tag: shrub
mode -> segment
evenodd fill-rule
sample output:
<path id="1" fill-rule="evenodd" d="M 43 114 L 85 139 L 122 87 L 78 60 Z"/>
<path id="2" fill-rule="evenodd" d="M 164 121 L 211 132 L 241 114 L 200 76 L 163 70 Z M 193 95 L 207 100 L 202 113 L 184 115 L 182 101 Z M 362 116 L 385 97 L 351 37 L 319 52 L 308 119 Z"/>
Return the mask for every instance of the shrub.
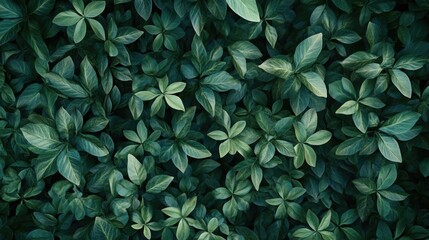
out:
<path id="1" fill-rule="evenodd" d="M 204 1 L 188 0 L 0 0 L 0 197 L 0 239 L 329 239 L 429 239 L 429 178 L 429 90 L 427 78 L 429 72 L 428 1 L 358 0 L 208 0 Z"/>

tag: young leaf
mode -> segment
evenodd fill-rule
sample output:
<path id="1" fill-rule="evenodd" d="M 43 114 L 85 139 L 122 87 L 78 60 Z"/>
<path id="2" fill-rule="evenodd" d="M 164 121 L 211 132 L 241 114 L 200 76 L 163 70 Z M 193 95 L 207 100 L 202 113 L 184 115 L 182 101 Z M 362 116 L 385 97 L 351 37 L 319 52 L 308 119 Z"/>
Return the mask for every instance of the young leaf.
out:
<path id="1" fill-rule="evenodd" d="M 407 75 L 402 71 L 398 69 L 393 69 L 388 71 L 390 72 L 392 82 L 395 86 L 402 94 L 403 95 L 408 98 L 411 98 L 412 93 L 412 89 L 411 82 Z"/>
<path id="2" fill-rule="evenodd" d="M 283 59 L 277 58 L 270 58 L 262 63 L 262 64 L 258 66 L 266 72 L 274 75 L 277 77 L 284 79 L 288 79 L 289 77 L 293 72 L 291 63 Z"/>
<path id="3" fill-rule="evenodd" d="M 173 181 L 174 177 L 165 175 L 158 175 L 153 177 L 147 182 L 146 187 L 146 192 L 153 193 L 159 193 L 165 190 L 170 184 Z"/>
<path id="4" fill-rule="evenodd" d="M 402 158 L 399 146 L 396 140 L 392 137 L 383 134 L 379 134 L 377 144 L 378 142 L 378 147 L 382 155 L 387 159 L 393 162 L 402 162 Z"/>
<path id="5" fill-rule="evenodd" d="M 322 49 L 323 43 L 323 37 L 322 33 L 319 33 L 309 37 L 300 43 L 296 48 L 294 55 L 295 71 L 299 71 L 304 68 L 308 67 L 314 64 L 316 61 Z"/>
<path id="6" fill-rule="evenodd" d="M 226 0 L 226 1 L 228 5 L 236 14 L 245 19 L 252 22 L 260 22 L 260 20 L 258 8 L 255 0 Z"/>

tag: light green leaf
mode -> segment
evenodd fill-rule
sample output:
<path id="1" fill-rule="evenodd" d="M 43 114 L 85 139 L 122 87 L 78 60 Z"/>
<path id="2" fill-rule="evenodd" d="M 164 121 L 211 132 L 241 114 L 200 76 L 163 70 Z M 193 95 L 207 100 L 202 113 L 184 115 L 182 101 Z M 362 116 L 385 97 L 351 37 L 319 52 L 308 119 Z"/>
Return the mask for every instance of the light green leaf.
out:
<path id="1" fill-rule="evenodd" d="M 252 22 L 260 22 L 260 20 L 258 8 L 255 0 L 226 0 L 226 1 L 228 5 L 236 14 L 245 19 Z"/>
<path id="2" fill-rule="evenodd" d="M 368 79 L 376 78 L 381 72 L 383 70 L 380 65 L 381 64 L 375 63 L 370 63 L 356 70 L 356 74 L 357 73 L 363 77 L 363 78 Z"/>
<path id="3" fill-rule="evenodd" d="M 134 155 L 128 154 L 127 171 L 129 177 L 131 181 L 135 184 L 139 186 L 145 181 L 146 177 L 147 174 L 145 169 L 138 159 L 137 161 L 137 159 L 133 156 Z"/>
<path id="4" fill-rule="evenodd" d="M 400 57 L 396 62 L 394 66 L 394 68 L 398 69 L 402 69 L 414 71 L 419 69 L 423 67 L 427 62 L 427 58 L 419 56 L 407 55 Z"/>
<path id="5" fill-rule="evenodd" d="M 119 30 L 116 37 L 113 40 L 114 42 L 124 44 L 130 44 L 136 41 L 143 35 L 143 31 L 137 29 L 132 27 L 123 27 L 119 29 Z"/>
<path id="6" fill-rule="evenodd" d="M 81 20 L 83 20 L 82 16 L 81 16 L 75 12 L 70 10 L 68 10 L 60 13 L 54 17 L 53 22 L 55 24 L 61 26 L 72 26 L 79 22 Z"/>
<path id="7" fill-rule="evenodd" d="M 168 94 L 174 94 L 182 92 L 185 88 L 186 87 L 186 83 L 182 82 L 175 82 L 171 84 L 165 89 L 165 93 Z"/>
<path id="8" fill-rule="evenodd" d="M 97 20 L 91 19 L 87 19 L 92 29 L 97 37 L 102 40 L 105 41 L 106 39 L 105 35 L 105 31 L 102 25 Z"/>
<path id="9" fill-rule="evenodd" d="M 74 32 L 73 39 L 75 43 L 78 43 L 82 41 L 86 34 L 87 28 L 85 21 L 86 20 L 82 18 L 76 25 L 75 28 Z"/>
<path id="10" fill-rule="evenodd" d="M 170 184 L 173 181 L 174 177 L 166 175 L 157 175 L 153 177 L 147 182 L 146 188 L 146 192 L 153 193 L 160 193 L 166 189 Z"/>
<path id="11" fill-rule="evenodd" d="M 206 135 L 215 140 L 221 141 L 227 139 L 228 137 L 226 133 L 218 130 L 214 130 L 216 131 L 212 131 Z"/>
<path id="12" fill-rule="evenodd" d="M 165 98 L 166 102 L 171 108 L 182 111 L 185 111 L 185 108 L 181 99 L 178 97 L 174 95 L 165 95 Z"/>
<path id="13" fill-rule="evenodd" d="M 291 63 L 290 63 L 286 60 L 278 58 L 271 58 L 264 61 L 260 66 L 259 64 L 259 68 L 263 69 L 266 72 L 272 74 L 277 77 L 284 79 L 288 79 L 289 77 L 293 72 Z"/>
<path id="14" fill-rule="evenodd" d="M 398 144 L 396 140 L 392 137 L 383 134 L 379 134 L 377 144 L 378 142 L 378 147 L 382 155 L 387 159 L 393 162 L 402 162 L 402 158 L 399 145 Z"/>
<path id="15" fill-rule="evenodd" d="M 375 182 L 370 179 L 366 178 L 360 178 L 352 181 L 356 188 L 363 194 L 368 195 L 376 192 L 376 186 Z"/>
<path id="16" fill-rule="evenodd" d="M 411 98 L 412 93 L 412 89 L 411 82 L 407 75 L 402 71 L 398 69 L 391 69 L 393 70 L 389 70 L 392 82 L 395 86 L 402 94 L 403 95 L 408 98 Z"/>
<path id="17" fill-rule="evenodd" d="M 91 2 L 85 7 L 84 12 L 84 16 L 87 18 L 93 18 L 101 14 L 104 10 L 106 6 L 106 2 L 104 1 L 95 1 Z"/>
<path id="18" fill-rule="evenodd" d="M 313 93 L 317 96 L 320 97 L 326 98 L 327 96 L 327 89 L 323 79 L 320 75 L 315 72 L 309 71 L 311 72 L 306 72 L 301 74 L 303 78 L 299 78 L 304 85 Z"/>
<path id="19" fill-rule="evenodd" d="M 51 127 L 47 125 L 43 124 L 28 124 L 21 128 L 21 130 L 25 139 L 32 145 L 40 149 L 47 150 L 52 150 L 58 147 L 62 144 L 56 131 Z"/>
<path id="20" fill-rule="evenodd" d="M 237 90 L 241 88 L 241 86 L 240 81 L 236 79 L 227 72 L 226 71 L 222 71 L 217 73 L 216 73 L 206 77 L 201 81 L 201 84 L 210 88 L 215 91 L 221 92 L 225 92 L 231 90 Z"/>
<path id="21" fill-rule="evenodd" d="M 346 102 L 335 112 L 337 114 L 350 115 L 354 113 L 359 110 L 358 109 L 359 105 L 357 101 L 353 100 L 350 100 Z"/>
<path id="22" fill-rule="evenodd" d="M 105 156 L 109 154 L 109 152 L 107 149 L 100 140 L 96 137 L 92 135 L 86 134 L 81 133 L 76 139 L 77 145 L 78 148 L 92 155 L 97 157 L 101 157 Z"/>
<path id="23" fill-rule="evenodd" d="M 395 181 L 397 177 L 397 173 L 396 166 L 393 164 L 387 164 L 389 165 L 384 165 L 380 170 L 377 180 L 377 190 L 383 190 L 389 188 Z"/>
<path id="24" fill-rule="evenodd" d="M 406 112 L 401 112 L 391 117 L 386 121 L 385 121 L 379 129 L 381 131 L 385 133 L 393 135 L 403 133 L 409 131 L 416 123 L 420 118 L 421 114 L 411 111 L 404 111 Z"/>
<path id="25" fill-rule="evenodd" d="M 93 67 L 89 61 L 87 57 L 85 57 L 82 62 L 80 66 L 81 79 L 84 86 L 90 91 L 91 91 L 95 90 L 98 86 L 98 79 L 95 71 Z"/>
<path id="26" fill-rule="evenodd" d="M 195 94 L 195 96 L 197 100 L 209 114 L 213 117 L 215 116 L 215 110 L 216 102 L 214 92 L 210 88 L 204 87 L 200 87 Z"/>
<path id="27" fill-rule="evenodd" d="M 81 177 L 82 173 L 80 169 L 82 163 L 81 162 L 80 156 L 78 152 L 74 149 L 70 149 L 70 151 L 66 146 L 61 152 L 58 156 L 57 161 L 57 168 L 60 174 L 66 178 L 69 181 L 76 185 L 80 185 Z"/>
<path id="28" fill-rule="evenodd" d="M 316 61 L 322 49 L 323 43 L 323 37 L 322 33 L 318 33 L 309 37 L 300 43 L 296 48 L 294 56 L 295 70 L 295 71 L 299 71 L 314 64 Z"/>
<path id="29" fill-rule="evenodd" d="M 308 136 L 307 140 L 304 142 L 311 145 L 322 145 L 326 143 L 330 140 L 332 136 L 331 132 L 330 132 L 326 130 L 321 130 L 313 134 L 309 137 Z"/>
<path id="30" fill-rule="evenodd" d="M 202 159 L 210 157 L 211 155 L 210 151 L 203 145 L 200 143 L 193 140 L 188 140 L 190 141 L 185 141 L 180 144 L 180 145 L 182 149 L 186 154 L 187 155 L 193 158 L 200 159 Z"/>
<path id="31" fill-rule="evenodd" d="M 139 97 L 142 101 L 147 101 L 151 100 L 155 98 L 160 95 L 157 93 L 155 93 L 151 91 L 140 91 L 136 93 L 135 92 L 135 96 Z"/>

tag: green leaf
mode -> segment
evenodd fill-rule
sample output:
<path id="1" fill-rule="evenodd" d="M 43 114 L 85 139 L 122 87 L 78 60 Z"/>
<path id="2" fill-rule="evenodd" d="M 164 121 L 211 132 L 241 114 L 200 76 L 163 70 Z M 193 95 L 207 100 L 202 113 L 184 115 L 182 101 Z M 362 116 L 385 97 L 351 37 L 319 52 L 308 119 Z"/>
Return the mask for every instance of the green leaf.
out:
<path id="1" fill-rule="evenodd" d="M 421 114 L 411 111 L 406 111 L 396 114 L 383 123 L 379 130 L 385 133 L 393 135 L 406 132 L 410 130 L 416 123 L 420 118 Z"/>
<path id="2" fill-rule="evenodd" d="M 92 19 L 87 19 L 90 25 L 96 36 L 100 39 L 104 41 L 106 40 L 105 33 L 105 31 L 101 23 L 96 20 Z"/>
<path id="3" fill-rule="evenodd" d="M 320 231 L 322 231 L 328 228 L 331 222 L 331 217 L 332 213 L 331 210 L 328 210 L 325 214 L 321 220 L 317 230 Z"/>
<path id="4" fill-rule="evenodd" d="M 11 0 L 2 0 L 0 3 L 0 18 L 5 19 L 15 18 L 19 18 L 23 16 L 22 13 L 22 11 L 18 4 Z"/>
<path id="5" fill-rule="evenodd" d="M 330 132 L 326 130 L 321 130 L 313 134 L 309 137 L 308 136 L 307 140 L 304 142 L 311 145 L 322 145 L 326 143 L 330 140 L 332 136 L 331 132 Z"/>
<path id="6" fill-rule="evenodd" d="M 85 21 L 85 19 L 81 18 L 83 19 L 79 20 L 75 27 L 73 38 L 74 42 L 77 43 L 81 42 L 85 36 L 86 35 L 87 27 Z"/>
<path id="7" fill-rule="evenodd" d="M 194 30 L 199 37 L 200 35 L 203 30 L 205 22 L 205 19 L 203 13 L 198 5 L 194 5 L 191 9 L 189 13 L 190 19 Z"/>
<path id="8" fill-rule="evenodd" d="M 75 25 L 76 24 L 80 21 L 83 20 L 81 16 L 75 12 L 70 10 L 68 10 L 60 13 L 54 17 L 53 22 L 55 24 L 61 26 L 66 26 L 66 27 Z"/>
<path id="9" fill-rule="evenodd" d="M 50 232 L 42 229 L 35 229 L 28 233 L 25 239 L 30 240 L 52 240 L 54 239 L 54 235 Z"/>
<path id="10" fill-rule="evenodd" d="M 312 229 L 316 231 L 317 230 L 320 223 L 319 224 L 319 220 L 317 216 L 314 212 L 309 209 L 306 214 L 306 220 L 308 224 L 311 228 Z"/>
<path id="11" fill-rule="evenodd" d="M 389 199 L 391 201 L 401 201 L 405 200 L 408 196 L 407 194 L 403 193 L 399 193 L 387 190 L 382 190 L 377 192 L 385 198 Z"/>
<path id="12" fill-rule="evenodd" d="M 195 208 L 197 203 L 197 196 L 195 196 L 191 198 L 186 200 L 181 209 L 181 215 L 182 217 L 186 217 L 190 215 Z"/>
<path id="13" fill-rule="evenodd" d="M 216 73 L 206 77 L 201 81 L 201 84 L 210 88 L 215 91 L 221 92 L 225 92 L 231 90 L 237 90 L 241 88 L 241 86 L 240 81 L 231 76 L 229 73 L 225 71 L 221 71 L 221 72 Z"/>
<path id="14" fill-rule="evenodd" d="M 260 20 L 258 8 L 255 0 L 226 0 L 227 3 L 230 8 L 238 15 L 244 19 L 247 20 L 251 22 L 260 22 Z"/>
<path id="15" fill-rule="evenodd" d="M 17 18 L 18 19 L 5 19 L 1 21 L 0 22 L 0 45 L 2 45 L 7 42 L 13 39 L 17 36 L 17 34 L 21 29 L 21 25 L 19 24 L 23 21 L 22 20 Z"/>
<path id="16" fill-rule="evenodd" d="M 304 151 L 304 156 L 306 161 L 309 166 L 314 167 L 316 166 L 317 157 L 316 153 L 312 147 L 308 145 L 304 144 L 303 143 Z"/>
<path id="17" fill-rule="evenodd" d="M 368 79 L 376 78 L 381 72 L 383 70 L 380 65 L 381 64 L 375 63 L 370 63 L 356 70 L 356 74 L 357 73 L 363 77 L 363 78 Z"/>
<path id="18" fill-rule="evenodd" d="M 190 234 L 190 228 L 186 220 L 182 219 L 179 222 L 176 232 L 176 235 L 177 239 L 188 239 L 188 238 Z"/>
<path id="19" fill-rule="evenodd" d="M 424 177 L 428 177 L 429 175 L 429 159 L 425 159 L 419 163 L 419 169 L 422 174 Z"/>
<path id="20" fill-rule="evenodd" d="M 396 166 L 393 164 L 387 164 L 389 165 L 384 165 L 380 170 L 377 180 L 377 190 L 383 190 L 389 188 L 395 181 L 397 177 L 397 173 Z"/>
<path id="21" fill-rule="evenodd" d="M 375 182 L 370 179 L 366 178 L 360 178 L 352 181 L 355 186 L 362 194 L 367 195 L 374 193 L 375 193 L 377 188 Z"/>
<path id="22" fill-rule="evenodd" d="M 101 14 L 104 10 L 106 6 L 106 2 L 104 1 L 92 1 L 85 7 L 84 12 L 84 16 L 88 18 L 93 18 Z"/>
<path id="23" fill-rule="evenodd" d="M 46 73 L 42 76 L 46 81 L 47 84 L 61 93 L 68 97 L 73 98 L 85 98 L 89 96 L 87 92 L 78 84 L 70 81 L 59 75 L 55 73 L 51 72 L 52 73 Z"/>
<path id="24" fill-rule="evenodd" d="M 237 136 L 242 133 L 246 126 L 246 121 L 238 121 L 233 125 L 229 131 L 229 138 L 233 138 Z"/>
<path id="25" fill-rule="evenodd" d="M 51 127 L 44 124 L 28 124 L 21 128 L 21 130 L 25 139 L 32 145 L 40 149 L 47 150 L 52 150 L 58 147 L 62 144 L 56 131 Z"/>
<path id="26" fill-rule="evenodd" d="M 395 86 L 402 94 L 403 95 L 408 98 L 411 98 L 412 93 L 412 89 L 411 82 L 407 75 L 402 71 L 398 69 L 391 69 L 393 70 L 389 70 L 392 82 Z"/>
<path id="27" fill-rule="evenodd" d="M 215 140 L 222 141 L 227 139 L 228 137 L 228 135 L 224 132 L 218 130 L 214 130 L 216 131 L 212 131 L 206 135 Z"/>
<path id="28" fill-rule="evenodd" d="M 385 105 L 380 99 L 373 97 L 368 97 L 359 101 L 359 103 L 361 103 L 365 105 L 376 109 L 380 109 L 384 107 Z"/>
<path id="29" fill-rule="evenodd" d="M 86 134 L 81 133 L 76 139 L 78 148 L 94 156 L 99 157 L 103 157 L 109 154 L 109 152 L 107 149 L 100 140 L 96 137 L 92 135 Z"/>
<path id="30" fill-rule="evenodd" d="M 378 142 L 378 147 L 382 155 L 387 159 L 393 162 L 402 162 L 402 158 L 399 146 L 396 140 L 392 137 L 383 134 L 379 134 L 377 144 Z"/>
<path id="31" fill-rule="evenodd" d="M 311 239 L 311 237 L 313 237 L 317 234 L 314 231 L 307 228 L 300 228 L 296 230 L 295 230 L 292 235 L 296 238 L 301 239 Z"/>
<path id="32" fill-rule="evenodd" d="M 355 31 L 348 29 L 339 29 L 339 30 L 335 32 L 334 36 L 332 38 L 342 43 L 347 44 L 352 44 L 357 42 L 362 39 L 361 38 Z"/>
<path id="33" fill-rule="evenodd" d="M 85 57 L 82 62 L 80 66 L 81 79 L 83 84 L 90 92 L 94 90 L 98 87 L 98 79 L 95 71 L 93 67 L 89 61 L 87 57 Z"/>
<path id="34" fill-rule="evenodd" d="M 136 93 L 135 92 L 135 96 L 139 97 L 142 101 L 149 101 L 154 99 L 160 95 L 157 93 L 155 93 L 151 91 L 140 91 Z"/>
<path id="35" fill-rule="evenodd" d="M 137 12 L 143 19 L 147 21 L 149 18 L 152 12 L 152 0 L 134 0 L 134 5 Z"/>
<path id="36" fill-rule="evenodd" d="M 182 92 L 185 88 L 186 87 L 186 83 L 182 82 L 176 82 L 171 84 L 165 89 L 165 93 L 168 94 L 174 94 Z"/>
<path id="37" fill-rule="evenodd" d="M 320 75 L 315 72 L 309 71 L 311 72 L 306 72 L 301 74 L 303 78 L 300 78 L 301 82 L 313 93 L 317 96 L 320 97 L 326 98 L 327 96 L 327 89 L 323 79 Z"/>
<path id="38" fill-rule="evenodd" d="M 396 62 L 393 68 L 399 69 L 403 69 L 413 71 L 417 70 L 423 67 L 427 62 L 427 58 L 422 57 L 418 56 L 408 55 L 407 55 L 400 57 Z"/>
<path id="39" fill-rule="evenodd" d="M 355 154 L 361 150 L 362 150 L 363 145 L 364 143 L 364 139 L 359 137 L 354 138 L 348 139 L 340 144 L 337 149 L 336 152 L 337 155 L 344 155 L 349 156 Z"/>
<path id="40" fill-rule="evenodd" d="M 359 107 L 359 105 L 357 101 L 353 100 L 350 100 L 341 105 L 340 108 L 334 113 L 338 114 L 349 115 L 353 114 L 358 111 Z"/>
<path id="41" fill-rule="evenodd" d="M 193 158 L 200 159 L 202 159 L 210 157 L 211 155 L 210 151 L 203 145 L 200 143 L 192 140 L 188 140 L 190 141 L 182 142 L 180 145 L 182 149 L 186 154 L 187 155 Z"/>
<path id="42" fill-rule="evenodd" d="M 124 44 L 130 44 L 136 41 L 143 35 L 143 31 L 137 29 L 132 27 L 123 27 L 119 29 L 119 30 L 116 37 L 113 40 L 114 42 Z M 137 2 L 139 0 L 135 1 Z"/>
<path id="43" fill-rule="evenodd" d="M 69 181 L 76 185 L 80 185 L 82 173 L 81 170 L 81 161 L 79 153 L 75 150 L 74 149 L 70 149 L 70 151 L 66 146 L 61 152 L 58 156 L 57 161 L 57 168 L 60 174 L 66 178 Z"/>
<path id="44" fill-rule="evenodd" d="M 265 32 L 265 36 L 267 40 L 271 46 L 272 48 L 276 48 L 275 47 L 277 40 L 278 36 L 276 28 L 267 23 L 266 24 Z"/>
<path id="45" fill-rule="evenodd" d="M 108 240 L 115 240 L 119 238 L 120 234 L 119 230 L 115 227 L 107 220 L 101 217 L 96 217 L 94 223 L 91 233 L 91 238 L 93 239 Z"/>
<path id="46" fill-rule="evenodd" d="M 266 72 L 274 75 L 277 77 L 284 79 L 288 79 L 289 77 L 293 72 L 291 63 L 283 59 L 277 58 L 270 58 L 262 63 L 262 64 L 258 66 Z"/>
<path id="47" fill-rule="evenodd" d="M 178 97 L 174 95 L 165 95 L 165 99 L 167 104 L 172 108 L 176 110 L 183 111 L 185 111 L 185 108 L 181 99 Z"/>
<path id="48" fill-rule="evenodd" d="M 213 117 L 215 116 L 215 110 L 216 102 L 214 92 L 210 88 L 204 87 L 200 87 L 195 94 L 195 96 L 197 100 L 209 114 Z"/>
<path id="49" fill-rule="evenodd" d="M 322 33 L 318 33 L 307 38 L 299 44 L 296 48 L 294 55 L 295 71 L 299 71 L 312 65 L 315 63 L 318 57 L 321 52 L 323 45 L 323 37 Z"/>
<path id="50" fill-rule="evenodd" d="M 259 188 L 263 178 L 263 172 L 260 166 L 256 165 L 252 165 L 251 170 L 251 179 L 254 186 L 257 191 L 259 191 Z"/>
<path id="51" fill-rule="evenodd" d="M 362 51 L 359 51 L 352 54 L 345 59 L 341 62 L 341 65 L 345 68 L 353 70 L 360 68 L 372 62 L 378 58 L 376 55 Z"/>
<path id="52" fill-rule="evenodd" d="M 37 15 L 42 16 L 49 13 L 53 8 L 55 4 L 55 0 L 31 0 L 29 3 L 29 9 L 31 9 L 32 13 Z"/>
<path id="53" fill-rule="evenodd" d="M 219 146 L 219 154 L 222 159 L 231 149 L 231 140 L 227 139 L 226 141 L 222 142 Z"/>
<path id="54" fill-rule="evenodd" d="M 145 169 L 138 159 L 136 159 L 133 155 L 129 154 L 128 153 L 127 172 L 129 177 L 132 182 L 139 186 L 145 181 L 146 177 L 147 174 Z"/>
<path id="55" fill-rule="evenodd" d="M 157 175 L 153 177 L 147 182 L 146 188 L 146 192 L 153 193 L 160 193 L 166 189 L 170 184 L 173 181 L 174 177 L 165 175 Z"/>

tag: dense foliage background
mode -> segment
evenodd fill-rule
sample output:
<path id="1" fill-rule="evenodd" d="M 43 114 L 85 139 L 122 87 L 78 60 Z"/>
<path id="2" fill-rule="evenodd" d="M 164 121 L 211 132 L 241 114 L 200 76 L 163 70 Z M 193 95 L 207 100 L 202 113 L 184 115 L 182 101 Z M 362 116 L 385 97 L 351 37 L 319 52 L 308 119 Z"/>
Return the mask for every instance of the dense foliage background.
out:
<path id="1" fill-rule="evenodd" d="M 429 0 L 353 0 L 169 0 L 0 0 L 0 239 L 340 239 L 429 239 L 429 63 Z"/>

